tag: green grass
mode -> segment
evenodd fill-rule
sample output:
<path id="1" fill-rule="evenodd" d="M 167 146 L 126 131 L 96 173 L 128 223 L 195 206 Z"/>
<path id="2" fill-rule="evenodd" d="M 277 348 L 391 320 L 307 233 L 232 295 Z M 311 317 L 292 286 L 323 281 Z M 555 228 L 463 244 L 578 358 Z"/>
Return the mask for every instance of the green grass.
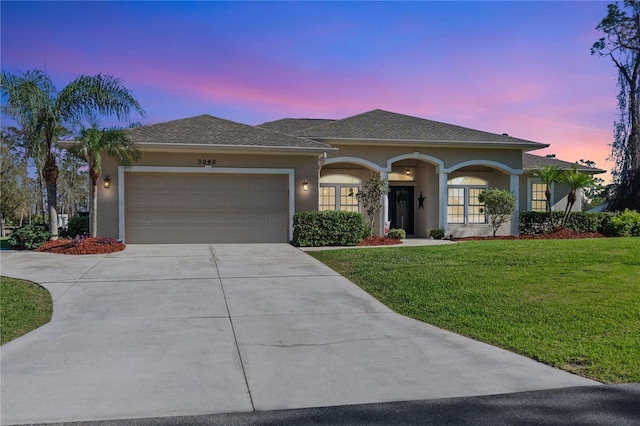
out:
<path id="1" fill-rule="evenodd" d="M 606 383 L 640 382 L 640 238 L 603 238 L 599 239 L 556 240 L 476 241 L 440 246 L 319 251 L 311 254 L 354 282 L 395 311 L 419 320 L 516 352 L 545 363 Z"/>
<path id="2" fill-rule="evenodd" d="M 48 291 L 40 286 L 31 282 L 5 277 L 0 277 L 0 344 L 6 343 L 24 334 L 49 322 L 52 315 L 52 300 Z"/>

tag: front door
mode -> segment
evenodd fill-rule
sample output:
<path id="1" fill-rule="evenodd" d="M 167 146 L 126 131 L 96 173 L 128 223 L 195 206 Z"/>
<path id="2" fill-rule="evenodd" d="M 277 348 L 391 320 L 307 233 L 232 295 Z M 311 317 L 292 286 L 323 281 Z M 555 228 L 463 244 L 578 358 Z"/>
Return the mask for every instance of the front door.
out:
<path id="1" fill-rule="evenodd" d="M 414 234 L 414 187 L 410 186 L 391 186 L 389 196 L 389 219 L 391 222 L 391 228 L 403 228 L 409 236 Z"/>

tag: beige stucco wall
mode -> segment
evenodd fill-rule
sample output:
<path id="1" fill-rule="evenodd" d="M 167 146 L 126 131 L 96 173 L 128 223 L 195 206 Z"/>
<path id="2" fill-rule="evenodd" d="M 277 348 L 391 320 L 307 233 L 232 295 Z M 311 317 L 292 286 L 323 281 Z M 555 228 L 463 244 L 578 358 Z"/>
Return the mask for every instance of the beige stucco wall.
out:
<path id="1" fill-rule="evenodd" d="M 318 206 L 318 154 L 292 155 L 287 153 L 267 154 L 217 153 L 143 152 L 142 159 L 133 165 L 138 166 L 156 166 L 205 168 L 197 161 L 211 159 L 217 162 L 210 167 L 227 168 L 273 168 L 294 169 L 295 208 L 296 212 L 302 211 L 317 210 Z M 116 238 L 119 236 L 118 217 L 118 166 L 112 158 L 106 158 L 103 163 L 103 178 L 108 175 L 111 180 L 111 189 L 102 188 L 102 179 L 98 193 L 98 229 L 100 235 Z M 306 179 L 308 183 L 308 190 L 303 192 L 302 183 Z"/>
<path id="2" fill-rule="evenodd" d="M 567 205 L 570 188 L 566 183 L 558 182 L 553 184 L 552 197 L 552 210 L 557 211 L 564 211 Z M 521 211 L 526 211 L 530 210 L 530 198 L 531 196 L 529 186 L 531 181 L 536 179 L 533 173 L 526 173 L 521 176 L 520 183 L 520 194 L 521 196 L 519 206 Z M 582 210 L 582 195 L 581 191 L 577 191 L 577 200 L 572 209 L 573 212 L 578 212 Z"/>

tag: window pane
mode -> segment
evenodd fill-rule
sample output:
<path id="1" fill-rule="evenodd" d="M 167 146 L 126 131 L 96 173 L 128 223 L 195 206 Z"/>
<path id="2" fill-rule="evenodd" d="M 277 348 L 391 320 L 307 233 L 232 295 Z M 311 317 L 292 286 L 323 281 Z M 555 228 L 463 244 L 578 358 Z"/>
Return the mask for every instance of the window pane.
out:
<path id="1" fill-rule="evenodd" d="M 346 175 L 335 174 L 333 175 L 328 175 L 320 177 L 320 184 L 354 184 L 359 185 L 361 180 L 355 177 Z"/>
<path id="2" fill-rule="evenodd" d="M 466 176 L 464 177 L 459 177 L 451 179 L 448 180 L 448 184 L 451 185 L 471 185 L 486 186 L 488 182 L 480 178 Z"/>
<path id="3" fill-rule="evenodd" d="M 358 191 L 359 187 L 349 186 L 340 186 L 340 210 L 345 211 L 358 211 L 358 201 L 355 195 Z"/>
<path id="4" fill-rule="evenodd" d="M 534 211 L 546 211 L 547 206 L 546 205 L 546 194 L 545 196 L 546 188 L 546 184 L 540 183 L 532 183 L 531 188 L 531 209 Z"/>
<path id="5" fill-rule="evenodd" d="M 320 188 L 319 201 L 319 211 L 328 210 L 336 210 L 336 187 L 324 186 Z"/>

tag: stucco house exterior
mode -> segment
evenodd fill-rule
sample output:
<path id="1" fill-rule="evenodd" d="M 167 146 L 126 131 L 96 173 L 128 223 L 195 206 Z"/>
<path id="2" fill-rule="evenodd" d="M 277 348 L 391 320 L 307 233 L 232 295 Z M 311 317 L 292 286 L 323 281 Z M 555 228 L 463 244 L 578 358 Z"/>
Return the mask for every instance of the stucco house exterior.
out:
<path id="1" fill-rule="evenodd" d="M 569 168 L 574 164 L 528 153 L 549 145 L 500 134 L 485 132 L 382 110 L 374 110 L 342 119 L 284 119 L 253 126 L 204 115 L 130 129 L 130 136 L 143 156 L 134 166 L 125 167 L 110 159 L 103 164 L 103 177 L 109 181 L 109 188 L 101 184 L 98 195 L 98 227 L 100 234 L 120 239 L 128 243 L 211 243 L 288 242 L 292 237 L 292 219 L 295 212 L 331 209 L 358 211 L 357 200 L 349 194 L 357 191 L 373 171 L 389 181 L 391 190 L 383 200 L 383 208 L 377 222 L 378 233 L 382 233 L 387 220 L 393 228 L 404 228 L 409 236 L 426 237 L 430 228 L 443 228 L 456 236 L 487 235 L 492 232 L 476 196 L 485 188 L 510 189 L 518 198 L 518 210 L 544 210 L 544 188 L 532 174 L 538 166 L 551 165 Z M 556 183 L 552 193 L 555 208 L 563 209 L 568 190 Z M 500 229 L 501 234 L 518 233 L 516 212 L 511 222 Z M 587 173 L 603 173 L 600 169 L 581 167 Z"/>

